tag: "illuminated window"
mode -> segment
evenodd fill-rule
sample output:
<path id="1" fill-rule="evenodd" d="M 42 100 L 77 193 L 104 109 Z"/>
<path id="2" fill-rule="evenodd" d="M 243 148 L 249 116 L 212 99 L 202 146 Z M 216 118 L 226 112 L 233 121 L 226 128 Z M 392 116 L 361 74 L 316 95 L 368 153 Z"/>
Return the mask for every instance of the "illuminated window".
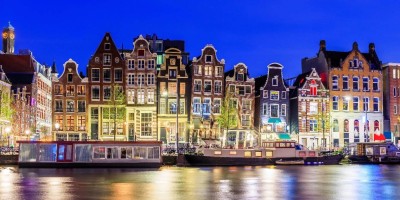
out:
<path id="1" fill-rule="evenodd" d="M 194 97 L 193 100 L 193 113 L 198 114 L 200 114 L 201 100 L 199 97 Z"/>
<path id="2" fill-rule="evenodd" d="M 152 113 L 141 113 L 141 136 L 152 136 Z"/>
<path id="3" fill-rule="evenodd" d="M 270 99 L 273 100 L 279 100 L 279 91 L 270 91 Z"/>
<path id="4" fill-rule="evenodd" d="M 314 132 L 318 131 L 318 124 L 317 120 L 313 119 L 311 120 L 309 120 L 310 130 L 310 132 Z"/>
<path id="5" fill-rule="evenodd" d="M 338 76 L 332 76 L 332 89 L 334 90 L 338 90 Z"/>

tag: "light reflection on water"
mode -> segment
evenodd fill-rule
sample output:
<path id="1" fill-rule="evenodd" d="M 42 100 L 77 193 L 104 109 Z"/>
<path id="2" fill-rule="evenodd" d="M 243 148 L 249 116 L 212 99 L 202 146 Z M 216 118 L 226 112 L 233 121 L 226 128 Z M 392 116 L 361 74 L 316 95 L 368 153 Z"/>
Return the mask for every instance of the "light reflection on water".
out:
<path id="1" fill-rule="evenodd" d="M 193 168 L 163 167 L 159 169 L 19 169 L 13 166 L 0 166 L 0 199 L 127 199 L 183 199 L 187 200 L 208 199 L 400 199 L 400 192 L 397 188 L 400 183 L 400 165 L 338 165 L 334 166 L 276 166 L 254 167 L 215 167 Z"/>

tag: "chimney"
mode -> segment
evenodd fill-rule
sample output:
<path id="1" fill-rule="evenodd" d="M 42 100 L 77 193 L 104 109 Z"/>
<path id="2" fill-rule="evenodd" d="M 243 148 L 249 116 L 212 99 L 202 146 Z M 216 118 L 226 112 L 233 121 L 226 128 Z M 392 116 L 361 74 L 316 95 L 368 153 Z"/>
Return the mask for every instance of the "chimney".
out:
<path id="1" fill-rule="evenodd" d="M 369 46 L 369 53 L 371 54 L 375 52 L 375 44 L 374 43 L 370 43 Z"/>
<path id="2" fill-rule="evenodd" d="M 324 40 L 320 40 L 320 51 L 326 51 L 326 41 Z"/>

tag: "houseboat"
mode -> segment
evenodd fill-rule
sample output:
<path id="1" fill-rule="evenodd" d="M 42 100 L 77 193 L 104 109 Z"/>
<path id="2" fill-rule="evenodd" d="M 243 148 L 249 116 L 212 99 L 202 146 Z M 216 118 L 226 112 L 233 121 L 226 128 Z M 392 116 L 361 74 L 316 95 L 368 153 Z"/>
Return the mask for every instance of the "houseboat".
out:
<path id="1" fill-rule="evenodd" d="M 104 141 L 18 141 L 19 145 L 19 154 L 18 163 L 19 167 L 40 167 L 69 168 L 92 167 L 130 167 L 135 168 L 160 167 L 162 163 L 162 159 L 160 154 L 161 146 L 161 142 L 134 142 Z"/>
<path id="2" fill-rule="evenodd" d="M 352 163 L 359 164 L 400 164 L 400 149 L 391 142 L 366 142 L 362 143 L 349 144 L 347 150 L 348 158 Z"/>
<path id="3" fill-rule="evenodd" d="M 192 166 L 254 166 L 265 165 L 288 164 L 294 164 L 317 165 L 338 164 L 343 159 L 343 155 L 326 155 L 319 151 L 315 150 L 308 150 L 300 145 L 297 145 L 295 141 L 275 141 L 271 142 L 263 142 L 262 147 L 253 149 L 239 149 L 207 148 L 202 148 L 198 149 L 196 154 L 185 154 L 182 166 L 183 165 Z"/>

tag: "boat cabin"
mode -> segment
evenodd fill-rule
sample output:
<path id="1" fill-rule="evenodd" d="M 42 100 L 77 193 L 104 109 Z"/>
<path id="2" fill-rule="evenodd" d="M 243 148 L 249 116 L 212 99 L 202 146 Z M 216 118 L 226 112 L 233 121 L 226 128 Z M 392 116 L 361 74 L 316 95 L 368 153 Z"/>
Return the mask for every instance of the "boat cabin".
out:
<path id="1" fill-rule="evenodd" d="M 161 142 L 139 142 L 93 141 L 18 141 L 19 145 L 19 166 L 22 167 L 158 167 L 162 164 L 162 159 L 160 155 L 161 149 Z"/>
<path id="2" fill-rule="evenodd" d="M 364 156 L 400 156 L 400 150 L 391 142 L 382 142 L 378 143 L 374 142 L 367 142 L 363 143 L 359 143 L 349 144 L 348 150 L 349 155 Z"/>

